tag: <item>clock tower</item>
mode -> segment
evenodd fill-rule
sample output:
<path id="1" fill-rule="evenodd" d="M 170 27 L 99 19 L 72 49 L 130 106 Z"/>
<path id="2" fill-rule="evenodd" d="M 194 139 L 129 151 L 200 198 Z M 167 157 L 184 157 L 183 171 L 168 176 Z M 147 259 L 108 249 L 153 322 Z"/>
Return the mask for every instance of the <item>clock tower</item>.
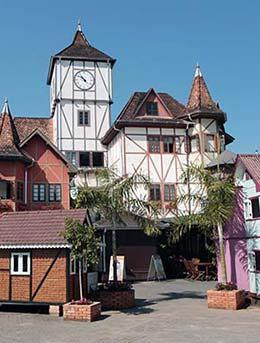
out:
<path id="1" fill-rule="evenodd" d="M 72 44 L 67 47 L 55 55 L 51 57 L 47 82 L 50 87 L 50 93 L 51 115 L 53 119 L 53 133 L 54 141 L 57 146 L 67 157 L 70 161 L 78 167 L 79 175 L 89 176 L 94 168 L 102 167 L 107 165 L 107 157 L 106 148 L 101 144 L 101 140 L 110 127 L 111 123 L 112 83 L 112 68 L 116 60 L 94 47 L 89 43 L 81 29 L 79 23 Z"/>

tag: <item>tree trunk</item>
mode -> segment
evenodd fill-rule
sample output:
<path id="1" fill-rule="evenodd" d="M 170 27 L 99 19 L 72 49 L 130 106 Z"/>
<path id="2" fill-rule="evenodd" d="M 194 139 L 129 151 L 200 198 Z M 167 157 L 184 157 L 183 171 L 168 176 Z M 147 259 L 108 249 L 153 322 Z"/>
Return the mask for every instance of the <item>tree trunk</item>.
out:
<path id="1" fill-rule="evenodd" d="M 114 227 L 112 233 L 112 242 L 113 258 L 113 281 L 116 282 L 117 282 L 117 255 L 116 238 L 116 233 L 115 226 L 113 225 Z"/>
<path id="2" fill-rule="evenodd" d="M 223 235 L 223 229 L 222 224 L 218 224 L 217 226 L 219 243 L 219 255 L 220 259 L 221 275 L 222 283 L 227 284 L 227 275 L 226 266 L 225 255 L 225 251 Z"/>
<path id="3" fill-rule="evenodd" d="M 82 261 L 80 258 L 79 263 L 79 286 L 80 296 L 80 300 L 84 299 L 83 298 L 83 293 L 82 278 Z"/>

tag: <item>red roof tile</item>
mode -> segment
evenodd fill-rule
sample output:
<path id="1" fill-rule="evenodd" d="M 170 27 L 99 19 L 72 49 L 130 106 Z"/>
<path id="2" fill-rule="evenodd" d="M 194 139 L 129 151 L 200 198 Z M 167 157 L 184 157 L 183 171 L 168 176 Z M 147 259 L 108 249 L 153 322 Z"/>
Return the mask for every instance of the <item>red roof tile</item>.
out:
<path id="1" fill-rule="evenodd" d="M 83 223 L 86 217 L 86 209 L 74 209 L 72 210 L 62 210 L 40 211 L 16 212 L 5 212 L 0 219 L 0 246 L 3 245 L 63 245 L 67 243 L 60 234 L 65 228 L 65 218 L 73 218 L 78 220 Z"/>
<path id="2" fill-rule="evenodd" d="M 102 141 L 104 145 L 109 143 L 117 133 L 115 127 L 119 128 L 127 125 L 130 126 L 156 126 L 171 127 L 175 127 L 175 125 L 182 124 L 184 125 L 184 121 L 180 117 L 184 115 L 186 110 L 185 106 L 176 100 L 170 95 L 167 93 L 162 92 L 156 93 L 152 88 L 146 92 L 136 92 L 132 95 L 127 103 L 117 118 L 114 124 L 108 131 Z M 150 92 L 154 92 L 160 98 L 168 112 L 171 117 L 164 117 L 160 116 L 156 117 L 144 116 L 137 116 L 140 108 Z"/>
<path id="3" fill-rule="evenodd" d="M 19 147 L 19 138 L 17 132 L 7 101 L 6 100 L 4 107 L 1 117 L 0 128 L 0 158 L 16 158 L 23 159 L 27 160 L 28 159 L 21 151 Z"/>
<path id="4" fill-rule="evenodd" d="M 237 158 L 237 160 L 239 160 L 241 161 L 248 172 L 257 184 L 260 185 L 260 155 L 254 154 L 239 154 Z"/>
<path id="5" fill-rule="evenodd" d="M 217 104 L 212 99 L 209 91 L 205 81 L 200 72 L 199 74 L 195 76 L 188 101 L 187 107 L 189 111 L 198 111 L 196 110 L 203 111 L 215 111 L 219 112 L 220 110 Z"/>
<path id="6" fill-rule="evenodd" d="M 43 118 L 23 117 L 14 117 L 14 122 L 20 141 L 22 141 L 30 135 L 35 129 L 39 129 L 49 140 L 53 142 L 53 123 L 52 118 Z"/>

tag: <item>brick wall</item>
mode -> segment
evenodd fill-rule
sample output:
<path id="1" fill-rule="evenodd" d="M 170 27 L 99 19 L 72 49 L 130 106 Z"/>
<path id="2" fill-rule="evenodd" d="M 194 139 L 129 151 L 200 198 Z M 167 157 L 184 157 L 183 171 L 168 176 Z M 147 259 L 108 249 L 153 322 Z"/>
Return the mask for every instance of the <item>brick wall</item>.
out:
<path id="1" fill-rule="evenodd" d="M 14 301 L 29 301 L 30 299 L 30 276 L 11 276 L 12 297 L 11 300 Z"/>
<path id="2" fill-rule="evenodd" d="M 63 307 L 63 318 L 69 320 L 92 321 L 96 319 L 100 316 L 101 312 L 101 304 L 99 303 L 94 303 L 90 305 L 79 305 L 65 304 Z"/>
<path id="3" fill-rule="evenodd" d="M 40 302 L 60 302 L 62 303 L 67 301 L 66 288 L 66 251 L 64 248 L 49 272 L 48 275 L 40 288 L 33 301 Z M 32 293 L 33 295 L 37 288 L 57 254 L 58 250 L 56 249 L 50 249 L 46 250 L 42 249 L 40 250 L 36 250 L 32 252 L 33 261 L 32 268 Z"/>
<path id="4" fill-rule="evenodd" d="M 9 251 L 1 251 L 0 249 L 0 300 L 8 300 L 9 298 L 9 258 L 10 254 Z"/>
<path id="5" fill-rule="evenodd" d="M 36 302 L 57 303 L 65 303 L 67 300 L 66 269 L 66 251 L 64 248 L 62 251 L 43 282 L 42 281 L 48 269 L 58 253 L 58 249 L 40 249 L 32 251 L 32 256 L 31 260 L 32 266 L 32 272 L 31 276 L 11 276 L 9 269 L 9 257 L 12 251 L 0 250 L 0 300 L 9 301 L 7 300 L 16 301 L 30 301 L 30 292 L 33 296 L 41 282 L 42 284 L 34 298 L 32 300 Z M 11 299 L 9 299 L 9 281 L 11 277 Z M 32 288 L 30 291 L 30 277 Z"/>
<path id="6" fill-rule="evenodd" d="M 208 290 L 207 295 L 208 307 L 211 308 L 222 309 L 235 310 L 239 309 L 243 307 L 245 303 L 245 295 L 243 290 L 225 291 Z"/>

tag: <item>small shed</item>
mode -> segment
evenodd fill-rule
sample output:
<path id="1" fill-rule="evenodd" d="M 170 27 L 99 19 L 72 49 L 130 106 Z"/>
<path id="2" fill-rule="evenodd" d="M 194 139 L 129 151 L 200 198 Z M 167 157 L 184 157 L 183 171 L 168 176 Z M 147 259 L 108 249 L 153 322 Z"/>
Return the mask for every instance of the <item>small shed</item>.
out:
<path id="1" fill-rule="evenodd" d="M 91 223 L 85 209 L 73 210 L 32 211 L 24 212 L 7 212 L 2 215 L 0 219 L 0 303 L 33 303 L 55 305 L 60 305 L 78 297 L 79 290 L 76 264 L 70 257 L 70 247 L 66 241 L 62 237 L 61 233 L 65 228 L 65 218 L 71 218 L 79 220 L 82 223 Z M 86 275 L 83 275 L 85 286 L 84 288 L 86 292 Z"/>

